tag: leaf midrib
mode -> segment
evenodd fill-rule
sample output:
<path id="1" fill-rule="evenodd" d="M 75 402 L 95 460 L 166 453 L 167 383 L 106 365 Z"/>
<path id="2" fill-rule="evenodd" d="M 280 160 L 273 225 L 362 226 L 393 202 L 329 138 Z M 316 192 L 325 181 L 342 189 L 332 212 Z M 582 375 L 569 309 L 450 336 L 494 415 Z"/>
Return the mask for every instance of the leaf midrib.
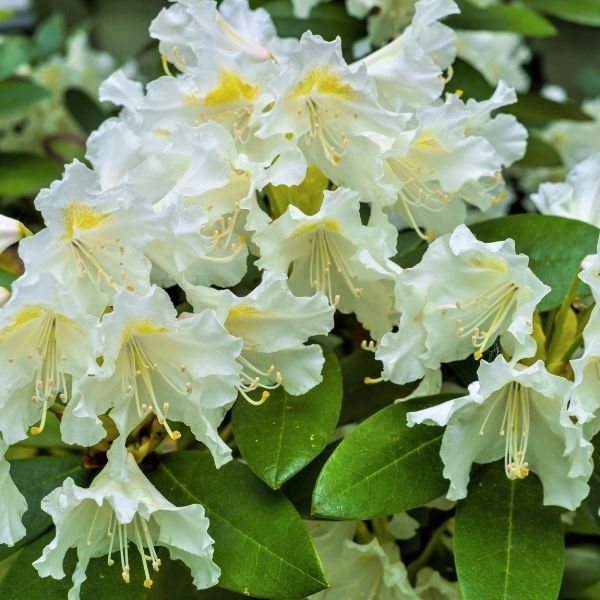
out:
<path id="1" fill-rule="evenodd" d="M 243 537 L 247 539 L 252 543 L 268 553 L 280 562 L 287 565 L 298 572 L 320 585 L 327 586 L 327 582 L 319 579 L 274 552 L 266 546 L 261 544 L 254 538 L 250 536 L 240 529 L 219 513 L 213 509 L 208 507 L 206 502 L 203 501 L 190 491 L 188 487 L 184 485 L 164 463 L 160 463 L 159 468 L 163 470 L 175 484 L 183 490 L 188 496 L 201 505 Z"/>
<path id="2" fill-rule="evenodd" d="M 514 500 L 516 485 L 514 481 L 511 481 L 510 490 L 509 510 L 508 519 L 508 532 L 507 539 L 506 562 L 506 567 L 504 575 L 503 598 L 508 598 L 509 579 L 511 558 L 511 552 L 513 529 Z"/>
<path id="3" fill-rule="evenodd" d="M 344 494 L 355 487 L 363 484 L 373 477 L 378 475 L 382 472 L 389 468 L 391 468 L 422 449 L 436 442 L 441 441 L 443 434 L 442 432 L 441 434 L 413 448 L 406 453 L 374 471 L 373 471 L 363 478 L 355 481 L 349 486 L 336 491 L 335 493 L 339 495 Z"/>

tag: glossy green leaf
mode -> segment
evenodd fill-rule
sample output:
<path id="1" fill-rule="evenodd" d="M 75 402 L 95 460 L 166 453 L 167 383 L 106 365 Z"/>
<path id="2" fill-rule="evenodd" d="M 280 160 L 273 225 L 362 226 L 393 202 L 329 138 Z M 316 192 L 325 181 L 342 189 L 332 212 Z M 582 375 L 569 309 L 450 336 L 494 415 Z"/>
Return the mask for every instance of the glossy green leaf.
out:
<path id="1" fill-rule="evenodd" d="M 83 130 L 88 134 L 97 129 L 104 120 L 105 116 L 99 105 L 83 91 L 73 88 L 67 90 L 64 97 L 65 105 L 71 114 Z"/>
<path id="2" fill-rule="evenodd" d="M 502 109 L 502 112 L 513 114 L 521 121 L 532 124 L 536 124 L 542 125 L 555 120 L 589 121 L 592 118 L 584 112 L 578 105 L 570 101 L 562 102 L 558 102 L 545 98 L 534 93 L 518 94 L 518 102 Z"/>
<path id="3" fill-rule="evenodd" d="M 29 61 L 31 56 L 31 46 L 29 40 L 22 36 L 12 36 L 6 38 L 0 45 L 0 79 L 12 75 L 19 66 Z"/>
<path id="4" fill-rule="evenodd" d="M 273 491 L 257 478 L 247 466 L 238 461 L 233 461 L 216 470 L 210 453 L 189 451 L 170 454 L 163 456 L 157 469 L 150 478 L 165 496 L 178 505 L 198 503 L 205 507 L 210 523 L 209 532 L 215 541 L 214 559 L 222 571 L 219 585 L 230 590 L 273 600 L 308 596 L 326 587 L 327 582 L 309 534 L 300 517 L 291 504 L 280 492 Z"/>
<path id="5" fill-rule="evenodd" d="M 545 283 L 551 287 L 551 292 L 540 302 L 539 309 L 545 311 L 559 306 L 566 294 L 570 284 L 575 276 L 584 257 L 595 253 L 600 232 L 596 227 L 587 223 L 555 216 L 528 214 L 520 214 L 482 222 L 474 225 L 470 228 L 479 240 L 489 242 L 511 238 L 515 241 L 516 251 L 529 255 L 529 265 L 533 272 Z"/>
<path id="6" fill-rule="evenodd" d="M 93 470 L 82 468 L 81 463 L 82 457 L 75 455 L 66 455 L 64 456 L 38 456 L 34 458 L 26 459 L 12 460 L 10 473 L 13 480 L 27 501 L 28 509 L 23 518 L 23 523 L 27 531 L 26 536 L 13 547 L 0 546 L 0 559 L 9 555 L 38 537 L 51 526 L 52 522 L 50 516 L 40 509 L 40 503 L 43 497 L 62 484 L 67 477 L 71 477 L 79 485 L 87 486 L 93 475 Z"/>
<path id="7" fill-rule="evenodd" d="M 0 117 L 5 117 L 17 114 L 32 105 L 49 97 L 50 93 L 47 89 L 35 83 L 24 80 L 16 80 L 11 79 L 0 82 Z"/>
<path id="8" fill-rule="evenodd" d="M 376 378 L 380 376 L 382 365 L 380 361 L 376 360 L 373 353 L 360 349 L 344 357 L 340 362 L 342 370 L 343 386 L 343 403 L 339 423 L 343 424 L 361 421 L 393 402 L 397 399 L 408 395 L 416 388 L 417 382 L 400 386 L 388 381 L 383 381 L 374 385 L 365 383 L 365 377 Z"/>
<path id="9" fill-rule="evenodd" d="M 38 27 L 34 34 L 34 38 L 37 54 L 41 57 L 47 57 L 59 51 L 63 44 L 66 34 L 66 26 L 64 16 L 60 13 L 56 13 L 51 16 Z"/>
<path id="10" fill-rule="evenodd" d="M 433 396 L 391 405 L 368 418 L 346 436 L 327 461 L 318 479 L 313 496 L 312 511 L 314 516 L 339 519 L 365 519 L 392 514 L 419 506 L 440 496 L 447 490 L 448 485 L 442 475 L 442 464 L 438 454 L 444 428 L 429 426 L 416 426 L 409 428 L 406 423 L 406 413 L 445 401 L 449 396 Z"/>
<path id="11" fill-rule="evenodd" d="M 64 567 L 66 577 L 60 580 L 40 577 L 31 563 L 41 556 L 43 548 L 51 541 L 54 535 L 54 528 L 51 531 L 24 548 L 12 563 L 0 583 L 0 597 L 4 600 L 65 600 L 72 585 L 71 575 L 75 567 L 77 559 L 75 550 L 69 550 L 65 558 Z M 123 581 L 117 558 L 113 566 L 108 566 L 106 557 L 92 559 L 87 569 L 87 579 L 81 587 L 80 600 L 116 599 L 121 600 L 149 600 L 151 590 L 143 587 L 144 575 L 141 562 L 135 563 L 136 550 L 130 546 L 131 568 L 129 585 Z M 162 575 L 158 572 L 157 579 Z"/>
<path id="12" fill-rule="evenodd" d="M 312 498 L 317 479 L 323 467 L 339 443 L 339 439 L 337 441 L 327 446 L 320 455 L 301 471 L 289 480 L 283 485 L 282 490 L 286 496 L 292 503 L 303 518 L 307 519 L 311 519 Z"/>
<path id="13" fill-rule="evenodd" d="M 524 157 L 513 166 L 532 168 L 539 167 L 562 167 L 562 159 L 556 150 L 549 144 L 534 134 L 530 134 L 528 139 L 526 152 Z"/>
<path id="14" fill-rule="evenodd" d="M 14 196 L 29 195 L 36 195 L 40 189 L 47 186 L 54 180 L 60 176 L 61 168 L 56 161 L 49 158 L 32 154 L 10 153 L 0 154 L 0 195 Z"/>
<path id="15" fill-rule="evenodd" d="M 469 63 L 457 58 L 453 65 L 453 73 L 452 77 L 448 82 L 445 89 L 448 92 L 453 93 L 460 90 L 463 94 L 463 99 L 467 99 L 472 98 L 479 101 L 487 99 L 492 95 L 494 89 L 481 73 Z"/>
<path id="16" fill-rule="evenodd" d="M 444 22 L 452 28 L 470 30 L 505 31 L 517 33 L 521 35 L 533 37 L 547 37 L 556 35 L 557 31 L 552 23 L 537 13 L 522 6 L 504 5 L 494 5 L 483 8 L 479 8 L 464 0 L 459 3 L 461 10 L 460 14 L 452 15 Z"/>
<path id="17" fill-rule="evenodd" d="M 560 519 L 560 510 L 554 507 L 544 507 L 541 482 L 532 475 L 523 480 L 510 480 L 505 476 L 503 464 L 497 462 L 485 466 L 476 473 L 471 482 L 467 498 L 458 505 L 455 523 L 454 546 L 457 572 L 464 600 L 509 600 L 525 598 L 532 600 L 557 600 L 563 571 L 564 545 Z"/>
<path id="18" fill-rule="evenodd" d="M 235 404 L 232 414 L 232 422 L 236 442 L 248 466 L 273 489 L 277 489 L 322 452 L 336 427 L 340 413 L 342 398 L 342 384 L 340 367 L 334 352 L 327 348 L 322 348 L 326 360 L 323 369 L 323 381 L 307 393 L 300 396 L 291 396 L 281 386 L 273 391 L 265 403 L 260 406 L 255 406 L 241 400 Z"/>
<path id="19" fill-rule="evenodd" d="M 600 0 L 522 0 L 524 4 L 532 8 L 553 16 L 559 17 L 565 20 L 585 25 L 600 26 Z"/>
<path id="20" fill-rule="evenodd" d="M 155 581 L 147 600 L 162 600 L 174 598 L 179 598 L 182 600 L 241 600 L 248 597 L 232 591 L 216 587 L 203 590 L 197 590 L 193 584 L 190 570 L 180 561 L 170 559 L 166 553 L 161 552 L 160 557 L 162 562 L 160 570 L 160 575 Z"/>
<path id="21" fill-rule="evenodd" d="M 415 266 L 421 259 L 429 244 L 412 229 L 409 230 L 401 231 L 398 236 L 397 247 L 397 253 L 393 260 L 403 268 L 409 268 Z"/>

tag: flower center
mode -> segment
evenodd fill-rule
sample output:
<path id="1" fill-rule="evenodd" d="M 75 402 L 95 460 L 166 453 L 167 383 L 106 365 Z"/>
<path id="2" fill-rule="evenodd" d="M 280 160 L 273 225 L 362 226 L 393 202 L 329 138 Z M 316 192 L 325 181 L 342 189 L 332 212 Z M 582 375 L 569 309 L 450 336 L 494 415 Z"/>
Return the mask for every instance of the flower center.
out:
<path id="1" fill-rule="evenodd" d="M 483 352 L 495 338 L 498 334 L 511 310 L 516 303 L 516 293 L 519 287 L 512 281 L 505 281 L 490 287 L 483 293 L 467 303 L 456 303 L 455 307 L 450 308 L 446 307 L 442 308 L 443 314 L 456 315 L 462 315 L 456 317 L 456 332 L 459 337 L 471 336 L 472 343 L 475 348 L 474 357 L 477 361 L 482 358 Z"/>
<path id="2" fill-rule="evenodd" d="M 167 402 L 160 403 L 155 388 L 156 383 L 161 382 L 166 384 L 179 395 L 186 397 L 192 392 L 192 385 L 189 380 L 181 381 L 185 376 L 187 369 L 185 364 L 176 365 L 163 356 L 160 357 L 160 364 L 155 358 L 155 354 L 144 338 L 169 332 L 165 328 L 157 326 L 148 321 L 140 321 L 131 323 L 124 333 L 127 340 L 124 348 L 119 357 L 123 394 L 134 397 L 139 418 L 143 418 L 152 413 L 156 414 L 159 423 L 163 426 L 170 437 L 175 440 L 181 436 L 180 432 L 172 430 L 167 421 L 167 416 L 171 405 Z"/>
<path id="3" fill-rule="evenodd" d="M 314 93 L 326 96 L 332 96 L 344 100 L 352 101 L 356 99 L 356 95 L 351 86 L 347 83 L 327 65 L 317 67 L 313 67 L 302 80 L 299 81 L 287 97 L 292 99 L 310 95 Z"/>
<path id="4" fill-rule="evenodd" d="M 133 542 L 141 559 L 145 577 L 143 587 L 150 588 L 153 584 L 150 574 L 149 564 L 155 572 L 159 571 L 161 564 L 149 528 L 148 521 L 136 513 L 130 523 L 121 524 L 110 506 L 105 507 L 97 506 L 86 539 L 86 545 L 90 546 L 95 542 L 95 538 L 98 534 L 105 535 L 109 542 L 107 562 L 110 567 L 114 564 L 113 554 L 118 551 L 122 572 L 122 577 L 126 584 L 130 582 L 129 542 Z M 109 512 L 107 529 L 102 525 L 102 521 L 106 522 L 107 514 L 101 515 L 105 518 L 98 519 L 100 513 Z M 95 528 L 101 531 L 94 532 Z"/>
<path id="5" fill-rule="evenodd" d="M 234 210 L 232 214 L 220 216 L 214 224 L 201 226 L 201 233 L 211 238 L 209 244 L 209 251 L 220 253 L 220 256 L 206 256 L 199 257 L 199 260 L 216 263 L 226 263 L 232 261 L 242 250 L 246 242 L 245 236 L 236 234 L 236 226 L 238 222 L 241 210 L 238 202 L 236 202 Z M 208 206 L 209 211 L 213 206 Z M 233 240 L 237 237 L 237 242 Z"/>
<path id="6" fill-rule="evenodd" d="M 66 403 L 68 399 L 68 385 L 69 375 L 64 372 L 63 367 L 67 358 L 64 348 L 63 338 L 65 334 L 63 326 L 77 327 L 74 323 L 61 315 L 50 312 L 41 307 L 30 306 L 22 309 L 16 314 L 11 325 L 5 328 L 0 335 L 0 339 L 4 339 L 20 330 L 22 331 L 22 339 L 14 345 L 15 349 L 14 354 L 8 359 L 11 364 L 25 356 L 30 361 L 36 354 L 40 360 L 33 376 L 34 392 L 31 399 L 35 406 L 42 404 L 42 414 L 40 424 L 30 428 L 31 435 L 39 435 L 45 427 L 48 406 L 53 402 L 59 393 L 62 402 Z"/>
<path id="7" fill-rule="evenodd" d="M 360 297 L 363 292 L 362 288 L 356 287 L 355 282 L 359 279 L 352 270 L 348 262 L 340 250 L 337 238 L 339 237 L 337 224 L 330 228 L 325 220 L 324 222 L 317 224 L 309 239 L 310 247 L 310 254 L 309 259 L 310 263 L 309 274 L 310 284 L 312 288 L 323 293 L 328 297 L 330 304 L 335 305 L 339 303 L 341 290 L 337 289 L 336 281 L 340 281 L 343 287 L 354 297 Z"/>
<path id="8" fill-rule="evenodd" d="M 529 473 L 529 465 L 525 458 L 528 442 L 530 426 L 530 400 L 529 389 L 513 381 L 507 386 L 504 413 L 499 433 L 501 436 L 505 436 L 505 471 L 508 478 L 512 480 L 525 478 Z M 483 435 L 486 424 L 495 406 L 494 402 L 484 421 L 479 433 Z"/>
<path id="9" fill-rule="evenodd" d="M 76 236 L 78 231 L 86 231 L 97 228 L 105 223 L 110 217 L 110 213 L 103 213 L 94 209 L 83 203 L 73 201 L 62 209 L 65 228 L 64 237 L 66 239 L 71 240 Z"/>
<path id="10" fill-rule="evenodd" d="M 385 161 L 385 168 L 388 174 L 395 182 L 398 190 L 397 197 L 402 209 L 402 213 L 408 223 L 421 238 L 428 241 L 435 236 L 434 232 L 423 233 L 415 218 L 414 210 L 425 210 L 436 213 L 444 210 L 452 199 L 453 195 L 445 192 L 436 180 L 429 180 L 421 173 L 419 167 L 414 167 L 404 160 L 398 157 L 393 157 Z"/>

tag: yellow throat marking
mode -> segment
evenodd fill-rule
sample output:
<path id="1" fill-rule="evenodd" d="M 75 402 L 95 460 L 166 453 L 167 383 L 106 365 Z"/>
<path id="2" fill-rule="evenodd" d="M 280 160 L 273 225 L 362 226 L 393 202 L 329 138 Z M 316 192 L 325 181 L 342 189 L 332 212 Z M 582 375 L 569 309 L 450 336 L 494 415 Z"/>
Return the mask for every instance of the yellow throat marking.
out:
<path id="1" fill-rule="evenodd" d="M 345 100 L 355 100 L 356 94 L 350 85 L 343 80 L 340 76 L 331 70 L 327 65 L 318 67 L 313 67 L 304 78 L 300 80 L 288 96 L 291 99 L 309 95 L 313 90 L 322 95 L 331 96 Z"/>
<path id="2" fill-rule="evenodd" d="M 73 239 L 76 230 L 86 231 L 96 228 L 104 224 L 110 217 L 110 213 L 103 213 L 80 202 L 74 201 L 62 209 L 65 226 L 64 239 Z"/>
<path id="3" fill-rule="evenodd" d="M 204 97 L 203 104 L 207 106 L 215 106 L 238 103 L 244 101 L 250 102 L 256 99 L 259 92 L 259 86 L 254 87 L 244 82 L 237 74 L 232 71 L 221 69 L 218 76 L 218 85 Z"/>

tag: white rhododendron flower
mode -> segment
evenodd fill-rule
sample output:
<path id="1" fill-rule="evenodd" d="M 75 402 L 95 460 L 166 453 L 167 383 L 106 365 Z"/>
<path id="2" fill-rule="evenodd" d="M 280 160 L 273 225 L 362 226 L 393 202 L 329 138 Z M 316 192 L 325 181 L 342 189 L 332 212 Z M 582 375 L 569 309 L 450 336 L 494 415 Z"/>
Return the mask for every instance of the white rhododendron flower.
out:
<path id="1" fill-rule="evenodd" d="M 144 295 L 125 291 L 116 296 L 113 312 L 103 318 L 101 328 L 105 339 L 101 372 L 82 382 L 72 406 L 68 438 L 73 442 L 91 446 L 106 435 L 97 416 L 108 410 L 121 435 L 120 442 L 124 446 L 126 436 L 145 418 L 153 413 L 172 439 L 179 439 L 180 433 L 169 426 L 169 420 L 187 423 L 197 438 L 210 448 L 218 465 L 230 459 L 231 451 L 218 435 L 216 429 L 236 398 L 240 367 L 237 361 L 243 343 L 229 335 L 209 309 L 186 319 L 176 319 L 176 313 L 166 292 L 154 286 Z"/>
<path id="2" fill-rule="evenodd" d="M 391 110 L 400 110 L 408 106 L 417 106 L 431 102 L 439 98 L 445 84 L 443 72 L 455 58 L 454 44 L 456 36 L 450 28 L 438 22 L 441 19 L 460 10 L 453 0 L 431 1 L 426 0 L 416 3 L 416 12 L 410 26 L 399 36 L 388 44 L 370 54 L 358 63 L 366 66 L 368 75 L 373 78 L 382 104 Z"/>
<path id="3" fill-rule="evenodd" d="M 582 262 L 583 269 L 579 274 L 579 278 L 590 287 L 594 300 L 597 305 L 600 301 L 600 238 L 598 239 L 597 253 L 589 256 Z"/>
<path id="4" fill-rule="evenodd" d="M 600 398 L 598 394 L 600 383 L 600 313 L 594 311 L 584 331 L 585 347 L 583 354 L 578 358 L 571 361 L 574 377 L 573 387 L 570 400 L 569 413 L 577 418 L 578 422 L 584 424 L 584 430 L 589 440 L 600 430 Z"/>
<path id="5" fill-rule="evenodd" d="M 586 100 L 582 104 L 582 111 L 590 117 L 590 121 L 577 121 L 569 120 L 553 121 L 540 132 L 542 139 L 552 145 L 558 152 L 563 162 L 567 168 L 572 168 L 592 154 L 600 152 L 600 98 Z"/>
<path id="6" fill-rule="evenodd" d="M 4 215 L 0 215 L 0 253 L 13 244 L 25 237 L 31 235 L 31 232 L 20 222 Z"/>
<path id="7" fill-rule="evenodd" d="M 527 92 L 530 83 L 529 78 L 522 65 L 526 63 L 533 57 L 531 51 L 521 36 L 510 32 L 484 31 L 461 31 L 456 31 L 456 49 L 458 57 L 473 65 L 486 79 L 492 85 L 496 85 L 502 80 L 519 92 Z"/>
<path id="8" fill-rule="evenodd" d="M 528 268 L 529 257 L 522 254 L 516 254 L 513 241 L 486 243 L 478 241 L 465 225 L 461 225 L 452 233 L 434 241 L 428 248 L 419 264 L 403 272 L 398 279 L 396 308 L 401 315 L 398 331 L 386 334 L 377 349 L 376 357 L 383 362 L 383 377 L 397 383 L 404 383 L 424 377 L 427 369 L 437 369 L 441 363 L 462 359 L 473 353 L 476 359 L 480 358 L 499 336 L 504 347 L 517 358 L 529 357 L 535 353 L 536 344 L 531 335 L 533 330 L 533 314 L 537 304 L 550 290 Z"/>
<path id="9" fill-rule="evenodd" d="M 4 457 L 7 450 L 8 446 L 4 440 L 0 439 L 0 543 L 12 546 L 26 535 L 26 530 L 22 523 L 22 518 L 28 507 L 26 500 L 13 481 L 10 474 L 10 464 Z"/>
<path id="10" fill-rule="evenodd" d="M 468 101 L 464 103 L 455 95 L 449 94 L 444 104 L 423 107 L 415 113 L 419 123 L 416 129 L 403 137 L 385 156 L 384 176 L 382 182 L 387 190 L 382 201 L 388 212 L 397 213 L 406 224 L 420 233 L 421 228 L 425 229 L 424 237 L 430 238 L 450 231 L 466 219 L 466 205 L 473 205 L 484 211 L 504 198 L 498 187 L 501 180 L 500 172 L 503 166 L 508 166 L 524 155 L 527 131 L 510 115 L 491 116 L 493 111 L 516 100 L 513 90 L 501 82 L 490 100 L 483 102 Z M 381 197 L 381 191 L 373 188 L 377 197 Z"/>
<path id="11" fill-rule="evenodd" d="M 361 173 L 368 173 L 371 178 L 380 170 L 380 149 L 389 146 L 406 121 L 406 117 L 386 110 L 378 104 L 375 86 L 364 65 L 349 67 L 342 57 L 340 40 L 328 42 L 307 32 L 302 37 L 296 50 L 275 76 L 272 86 L 275 102 L 273 108 L 261 117 L 263 125 L 257 132 L 257 137 L 269 137 L 277 134 L 291 136 L 310 162 L 314 161 L 320 170 L 339 185 L 346 186 L 352 181 L 356 187 L 361 184 Z"/>
<path id="12" fill-rule="evenodd" d="M 313 295 L 315 291 L 321 292 L 343 313 L 354 313 L 375 339 L 390 329 L 393 318 L 393 296 L 394 280 L 401 269 L 388 259 L 395 253 L 395 235 L 388 234 L 383 224 L 378 228 L 362 225 L 359 212 L 359 198 L 358 193 L 340 187 L 334 192 L 325 191 L 322 207 L 314 215 L 307 215 L 291 204 L 284 214 L 254 236 L 254 241 L 260 249 L 259 267 L 275 273 L 286 273 L 291 265 L 292 271 L 288 281 L 293 294 L 304 296 Z"/>
<path id="13" fill-rule="evenodd" d="M 164 546 L 172 558 L 183 561 L 191 571 L 195 587 L 202 589 L 216 585 L 221 571 L 213 561 L 213 540 L 208 533 L 208 522 L 203 507 L 197 504 L 178 507 L 169 502 L 146 478 L 131 455 L 127 454 L 125 476 L 121 479 L 113 479 L 108 465 L 96 476 L 89 488 L 78 487 L 70 477 L 42 500 L 42 509 L 51 516 L 56 527 L 55 538 L 44 548 L 42 556 L 33 563 L 41 577 L 64 578 L 63 561 L 69 548 L 76 548 L 78 561 L 73 576 L 73 585 L 68 594 L 69 600 L 78 600 L 81 586 L 87 578 L 86 571 L 91 558 L 106 556 L 110 567 L 120 560 L 121 576 L 125 582 L 130 582 L 130 571 L 137 569 L 143 570 L 145 587 L 149 588 L 153 585 L 152 573 L 160 570 L 161 562 L 156 549 Z"/>
<path id="14" fill-rule="evenodd" d="M 440 453 L 444 466 L 444 475 L 450 482 L 447 498 L 455 500 L 466 497 L 472 463 L 487 463 L 503 458 L 508 479 L 522 479 L 532 471 L 541 479 L 544 490 L 544 504 L 563 506 L 574 511 L 589 492 L 587 482 L 593 467 L 591 456 L 593 447 L 584 437 L 580 426 L 572 422 L 567 413 L 567 405 L 572 383 L 564 378 L 548 373 L 541 360 L 529 367 L 509 363 L 500 355 L 492 363 L 482 362 L 478 371 L 478 380 L 470 385 L 468 395 L 416 412 L 408 413 L 409 426 L 418 423 L 446 426 Z"/>
<path id="15" fill-rule="evenodd" d="M 151 264 L 139 248 L 151 239 L 152 232 L 150 226 L 153 213 L 127 188 L 117 188 L 102 193 L 96 173 L 77 161 L 67 166 L 63 179 L 42 190 L 36 200 L 36 207 L 42 212 L 47 228 L 24 240 L 19 247 L 19 251 L 28 272 L 50 272 L 80 299 L 85 309 L 98 315 L 120 289 L 127 288 L 142 292 L 148 288 Z"/>
<path id="16" fill-rule="evenodd" d="M 555 215 L 586 222 L 600 227 L 600 152 L 590 156 L 572 168 L 569 172 L 564 183 L 543 183 L 536 194 L 531 194 L 531 199 L 539 211 L 543 214 Z"/>
<path id="17" fill-rule="evenodd" d="M 237 297 L 227 290 L 218 291 L 207 288 L 191 288 L 186 291 L 188 299 L 196 311 L 209 307 L 214 307 L 228 333 L 243 340 L 244 348 L 238 360 L 242 366 L 240 392 L 245 396 L 256 388 L 267 390 L 281 386 L 292 395 L 304 394 L 322 380 L 321 372 L 324 361 L 322 350 L 317 344 L 304 345 L 310 336 L 325 335 L 332 329 L 334 309 L 323 294 L 317 293 L 310 297 L 296 297 L 290 292 L 285 275 L 264 272 L 262 282 L 246 297 Z M 263 392 L 263 398 L 268 397 L 268 393 Z"/>
<path id="18" fill-rule="evenodd" d="M 594 488 L 591 439 L 600 429 L 600 252 L 587 257 L 591 224 L 600 226 L 600 100 L 586 102 L 587 123 L 548 122 L 555 113 L 582 119 L 574 103 L 558 106 L 538 91 L 516 98 L 530 86 L 524 62 L 549 57 L 529 50 L 518 33 L 494 30 L 517 15 L 523 31 L 552 34 L 552 25 L 533 8 L 506 5 L 500 0 L 347 0 L 315 8 L 322 0 L 291 0 L 295 14 L 310 18 L 305 27 L 278 1 L 253 10 L 248 0 L 169 0 L 149 27 L 163 72 L 151 78 L 151 58 L 144 49 L 105 80 L 115 61 L 89 47 L 84 32 L 68 34 L 60 14 L 21 35 L 2 30 L 0 108 L 0 195 L 11 194 L 5 212 L 28 224 L 0 214 L 0 542 L 19 550 L 40 535 L 40 509 L 49 514 L 55 526 L 34 566 L 42 577 L 61 579 L 76 553 L 69 600 L 99 588 L 98 558 L 114 576 L 158 598 L 189 587 L 181 561 L 199 590 L 220 584 L 246 596 L 355 600 L 459 600 L 463 591 L 488 574 L 492 562 L 472 571 L 467 545 L 485 530 L 475 509 L 468 536 L 455 501 L 466 497 L 473 463 L 501 463 L 478 467 L 478 477 L 494 477 L 531 504 L 512 515 L 514 528 L 527 529 L 537 495 L 520 492 L 540 480 L 544 502 L 573 512 Z M 0 568 L 0 589 L 10 596 L 32 551 L 26 547 Z M 441 450 L 425 464 L 410 436 L 428 435 L 424 424 L 440 426 Z M 29 203 L 21 196 L 56 163 L 68 163 L 62 176 Z M 280 494 L 269 475 L 274 460 L 295 478 Z M 542 514 L 549 537 L 563 535 L 558 510 Z M 550 543 L 537 559 L 559 566 L 560 545 Z M 403 455 L 401 469 L 377 468 L 398 451 Z M 468 70 L 475 68 L 494 88 L 470 84 Z M 493 557 L 499 541 L 488 535 L 479 550 Z M 510 571 L 522 587 L 527 569 L 513 560 Z M 526 534 L 513 538 L 515 557 L 526 552 Z M 584 232 L 580 239 L 560 239 L 562 229 Z M 529 116 L 540 100 L 544 127 Z M 531 201 L 523 193 L 548 178 Z M 533 202 L 545 216 L 521 214 Z M 53 582 L 31 583 L 52 595 Z M 490 19 L 490 32 L 470 29 Z M 301 521 L 309 513 L 333 521 Z M 490 487 L 469 498 L 476 506 Z M 489 577 L 491 598 L 501 584 Z M 317 482 L 309 499 L 306 477 Z M 547 584 L 559 593 L 560 576 Z M 357 493 L 368 499 L 356 510 Z"/>
<path id="19" fill-rule="evenodd" d="M 293 40 L 283 40 L 277 37 L 275 27 L 267 11 L 262 8 L 250 11 L 247 0 L 224 0 L 217 10 L 217 3 L 212 0 L 181 0 L 162 10 L 150 26 L 150 35 L 159 41 L 159 51 L 181 71 L 194 70 L 201 66 L 206 52 L 215 49 L 227 53 L 238 53 L 255 62 L 265 62 L 275 57 L 282 59 L 297 42 Z"/>
<path id="20" fill-rule="evenodd" d="M 96 358 L 100 352 L 100 339 L 98 335 L 96 318 L 83 314 L 77 304 L 77 298 L 49 274 L 26 277 L 13 286 L 13 296 L 0 313 L 0 360 L 3 366 L 3 380 L 0 386 L 0 431 L 5 442 L 10 444 L 26 439 L 28 428 L 39 421 L 39 425 L 32 427 L 31 433 L 38 434 L 43 431 L 49 406 L 57 400 L 66 403 L 71 401 L 73 385 L 87 374 L 97 371 Z"/>
<path id="21" fill-rule="evenodd" d="M 320 521 L 308 521 L 307 523 L 331 588 L 310 596 L 310 600 L 347 600 L 351 598 L 376 598 L 380 600 L 421 600 L 428 597 L 444 600 L 458 600 L 459 596 L 457 587 L 428 571 L 418 578 L 420 584 L 415 589 L 410 583 L 406 569 L 400 558 L 399 548 L 391 539 L 383 543 L 375 538 L 366 544 L 353 541 L 357 527 L 357 522 L 353 521 L 332 522 Z"/>

